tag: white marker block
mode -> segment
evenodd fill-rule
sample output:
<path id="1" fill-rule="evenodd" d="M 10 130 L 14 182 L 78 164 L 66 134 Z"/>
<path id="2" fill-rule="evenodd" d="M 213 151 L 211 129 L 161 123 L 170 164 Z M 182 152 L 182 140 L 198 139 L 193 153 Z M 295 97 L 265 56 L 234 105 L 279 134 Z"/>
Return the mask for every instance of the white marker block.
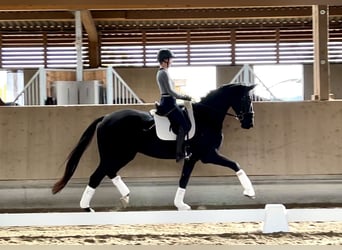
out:
<path id="1" fill-rule="evenodd" d="M 266 204 L 265 209 L 265 216 L 263 224 L 263 233 L 287 232 L 289 232 L 288 222 L 287 217 L 287 212 L 285 206 L 282 204 Z"/>

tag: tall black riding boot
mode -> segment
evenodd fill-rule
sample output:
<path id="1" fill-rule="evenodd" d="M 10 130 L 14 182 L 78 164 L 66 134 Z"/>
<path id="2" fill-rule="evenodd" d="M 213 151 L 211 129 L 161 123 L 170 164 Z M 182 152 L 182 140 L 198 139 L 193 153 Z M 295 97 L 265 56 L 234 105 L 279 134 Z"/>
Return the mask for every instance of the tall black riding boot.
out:
<path id="1" fill-rule="evenodd" d="M 183 144 L 184 143 L 185 133 L 183 128 L 181 127 L 180 126 L 176 139 L 176 162 L 178 162 L 182 160 L 185 156 Z"/>

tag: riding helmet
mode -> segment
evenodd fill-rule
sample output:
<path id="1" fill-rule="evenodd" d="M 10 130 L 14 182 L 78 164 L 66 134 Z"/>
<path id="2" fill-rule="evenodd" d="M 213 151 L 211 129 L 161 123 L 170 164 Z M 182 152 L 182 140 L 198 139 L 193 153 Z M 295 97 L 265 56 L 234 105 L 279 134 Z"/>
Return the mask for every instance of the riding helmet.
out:
<path id="1" fill-rule="evenodd" d="M 174 58 L 175 56 L 173 52 L 171 50 L 167 49 L 161 49 L 158 53 L 157 58 L 159 63 L 161 63 L 165 60 L 170 58 Z"/>

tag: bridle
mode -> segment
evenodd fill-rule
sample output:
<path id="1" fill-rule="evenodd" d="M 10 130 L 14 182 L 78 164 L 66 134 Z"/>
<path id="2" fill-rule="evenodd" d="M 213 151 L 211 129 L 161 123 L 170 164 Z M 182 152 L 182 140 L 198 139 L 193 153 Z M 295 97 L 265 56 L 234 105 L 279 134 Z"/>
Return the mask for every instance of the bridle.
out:
<path id="1" fill-rule="evenodd" d="M 254 114 L 251 98 L 249 95 L 243 95 L 241 99 L 241 104 L 240 113 L 238 114 L 232 114 L 228 112 L 227 111 L 226 115 L 235 117 L 237 119 L 240 121 L 243 121 L 246 115 L 253 116 Z"/>
<path id="2" fill-rule="evenodd" d="M 235 114 L 228 112 L 225 113 L 226 116 L 230 116 L 233 117 L 241 122 L 242 121 L 243 121 L 246 115 L 254 115 L 254 112 L 252 106 L 252 101 L 249 102 L 249 105 L 247 105 L 248 98 L 250 98 L 250 96 L 248 95 L 244 95 L 241 99 L 241 106 L 239 114 Z M 203 104 L 199 104 L 214 110 L 216 112 L 220 112 L 208 105 Z"/>
<path id="3" fill-rule="evenodd" d="M 240 121 L 240 120 L 244 118 L 242 117 L 243 115 L 242 113 L 241 115 L 239 114 L 240 115 L 233 114 L 229 112 L 226 112 L 227 117 L 228 116 L 231 116 Z"/>

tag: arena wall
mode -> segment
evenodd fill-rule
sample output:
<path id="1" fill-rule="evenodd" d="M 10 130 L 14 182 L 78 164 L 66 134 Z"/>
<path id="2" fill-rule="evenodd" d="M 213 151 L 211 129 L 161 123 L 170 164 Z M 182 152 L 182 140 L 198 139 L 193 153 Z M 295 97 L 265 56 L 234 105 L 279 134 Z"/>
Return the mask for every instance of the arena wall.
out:
<path id="1" fill-rule="evenodd" d="M 243 168 L 248 171 L 249 175 L 260 176 L 272 175 L 283 176 L 308 175 L 336 175 L 341 174 L 342 147 L 342 101 L 311 102 L 263 102 L 254 104 L 255 112 L 255 127 L 249 130 L 241 129 L 238 121 L 230 117 L 226 118 L 223 131 L 224 139 L 220 152 L 232 159 L 238 161 Z M 72 149 L 87 126 L 97 117 L 119 109 L 132 108 L 148 111 L 153 108 L 152 104 L 126 106 L 120 105 L 66 106 L 16 107 L 0 107 L 0 121 L 0 151 L 1 169 L 0 180 L 53 180 L 61 176 L 64 170 L 64 160 Z M 173 160 L 162 160 L 150 158 L 140 154 L 125 168 L 121 170 L 120 175 L 130 177 L 178 177 L 182 168 Z M 75 178 L 87 178 L 97 166 L 98 160 L 95 136 L 94 141 L 85 153 L 75 174 Z M 209 164 L 198 163 L 194 171 L 193 176 L 225 176 L 234 174 L 231 170 Z"/>

